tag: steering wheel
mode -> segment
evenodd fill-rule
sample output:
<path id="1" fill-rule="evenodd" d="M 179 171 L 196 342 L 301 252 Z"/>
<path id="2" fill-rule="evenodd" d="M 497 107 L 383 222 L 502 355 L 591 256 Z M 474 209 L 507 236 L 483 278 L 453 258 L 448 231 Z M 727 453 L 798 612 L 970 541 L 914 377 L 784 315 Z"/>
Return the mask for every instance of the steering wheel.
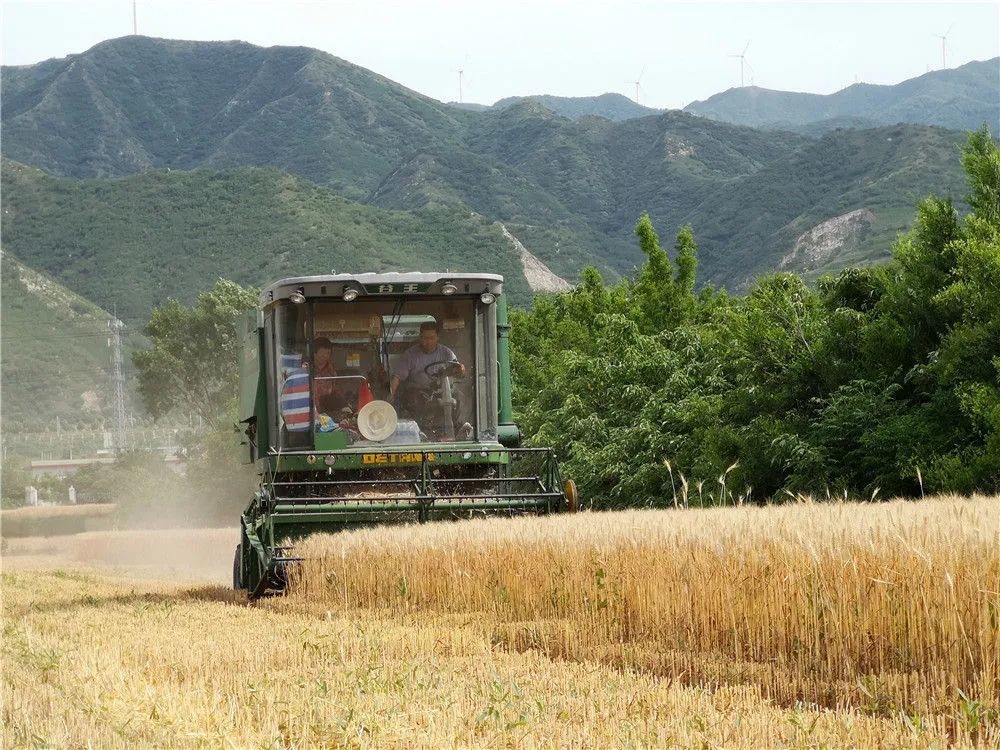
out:
<path id="1" fill-rule="evenodd" d="M 451 376 L 456 377 L 460 375 L 461 369 L 461 365 L 456 361 L 439 361 L 428 364 L 424 369 L 424 373 L 429 377 Z"/>

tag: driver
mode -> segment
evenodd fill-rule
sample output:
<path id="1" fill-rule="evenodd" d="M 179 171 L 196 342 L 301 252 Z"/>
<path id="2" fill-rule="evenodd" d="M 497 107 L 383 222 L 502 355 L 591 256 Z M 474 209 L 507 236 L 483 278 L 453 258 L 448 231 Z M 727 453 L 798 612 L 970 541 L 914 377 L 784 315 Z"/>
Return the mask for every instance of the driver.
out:
<path id="1" fill-rule="evenodd" d="M 431 377 L 424 371 L 428 366 L 440 362 L 456 362 L 459 377 L 463 377 L 466 372 L 465 366 L 458 362 L 457 355 L 449 348 L 439 343 L 439 324 L 435 321 L 427 321 L 420 324 L 420 341 L 403 352 L 396 365 L 390 384 L 391 397 L 395 397 L 401 385 L 406 389 L 427 390 L 432 386 Z"/>

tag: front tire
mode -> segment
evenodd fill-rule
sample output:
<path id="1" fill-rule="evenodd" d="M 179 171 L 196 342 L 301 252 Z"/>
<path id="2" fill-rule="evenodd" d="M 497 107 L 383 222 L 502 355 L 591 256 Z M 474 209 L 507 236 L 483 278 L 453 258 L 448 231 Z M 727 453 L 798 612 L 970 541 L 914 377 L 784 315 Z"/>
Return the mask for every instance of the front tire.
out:
<path id="1" fill-rule="evenodd" d="M 242 544 L 238 544 L 235 550 L 233 566 L 233 588 L 238 591 L 244 589 L 242 578 Z"/>

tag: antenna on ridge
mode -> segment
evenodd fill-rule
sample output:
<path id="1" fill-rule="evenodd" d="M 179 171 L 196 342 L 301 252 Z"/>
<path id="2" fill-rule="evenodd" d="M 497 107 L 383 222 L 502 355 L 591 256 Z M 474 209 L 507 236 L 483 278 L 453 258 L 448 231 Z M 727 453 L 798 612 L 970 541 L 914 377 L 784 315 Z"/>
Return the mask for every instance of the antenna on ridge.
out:
<path id="1" fill-rule="evenodd" d="M 136 0 L 132 0 L 133 20 L 133 35 L 137 35 L 137 17 Z"/>
<path id="2" fill-rule="evenodd" d="M 750 45 L 752 40 L 748 40 L 742 53 L 736 54 L 730 54 L 729 57 L 740 58 L 740 88 L 744 87 L 744 67 L 750 67 L 746 60 L 746 53 Z M 751 76 L 753 72 L 751 67 Z"/>
<path id="3" fill-rule="evenodd" d="M 634 101 L 639 105 L 640 94 L 641 84 L 640 86 L 641 79 L 645 72 L 646 66 L 644 65 L 638 77 L 633 81 L 627 81 L 625 82 L 635 86 L 635 96 Z"/>
<path id="4" fill-rule="evenodd" d="M 937 34 L 931 34 L 941 40 L 942 69 L 947 69 L 946 60 L 946 48 L 947 38 L 954 25 L 955 24 L 951 24 L 943 35 Z"/>

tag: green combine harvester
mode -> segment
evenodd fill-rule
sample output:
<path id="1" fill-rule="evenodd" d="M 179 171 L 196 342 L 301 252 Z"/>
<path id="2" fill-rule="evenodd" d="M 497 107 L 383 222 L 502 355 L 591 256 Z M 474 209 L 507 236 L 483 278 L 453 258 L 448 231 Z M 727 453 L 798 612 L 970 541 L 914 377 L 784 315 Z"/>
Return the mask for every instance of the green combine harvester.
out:
<path id="1" fill-rule="evenodd" d="M 285 589 L 287 566 L 295 562 L 289 544 L 310 534 L 386 523 L 410 523 L 493 515 L 540 514 L 577 510 L 577 490 L 571 479 L 564 483 L 551 448 L 520 448 L 520 432 L 512 417 L 507 308 L 501 276 L 487 274 L 371 273 L 288 278 L 263 290 L 257 309 L 246 317 L 242 331 L 240 418 L 245 428 L 249 462 L 256 463 L 262 481 L 241 518 L 241 539 L 234 558 L 234 585 L 254 598 Z"/>

